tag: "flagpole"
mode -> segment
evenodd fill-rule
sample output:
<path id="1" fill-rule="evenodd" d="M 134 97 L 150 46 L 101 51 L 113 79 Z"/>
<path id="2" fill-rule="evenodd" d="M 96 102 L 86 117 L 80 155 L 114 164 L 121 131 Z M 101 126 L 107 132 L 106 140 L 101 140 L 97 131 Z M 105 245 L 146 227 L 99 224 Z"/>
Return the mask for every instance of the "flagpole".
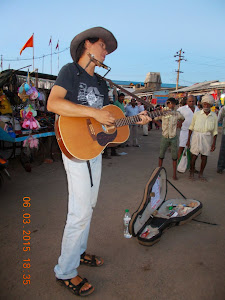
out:
<path id="1" fill-rule="evenodd" d="M 42 73 L 44 73 L 44 55 L 43 55 L 42 68 Z"/>
<path id="2" fill-rule="evenodd" d="M 51 75 L 52 73 L 52 35 L 51 37 Z"/>
<path id="3" fill-rule="evenodd" d="M 58 41 L 58 74 L 59 72 L 59 39 Z"/>
<path id="4" fill-rule="evenodd" d="M 3 71 L 3 55 L 1 55 L 1 71 Z"/>
<path id="5" fill-rule="evenodd" d="M 33 70 L 34 68 L 34 32 L 33 34 Z"/>

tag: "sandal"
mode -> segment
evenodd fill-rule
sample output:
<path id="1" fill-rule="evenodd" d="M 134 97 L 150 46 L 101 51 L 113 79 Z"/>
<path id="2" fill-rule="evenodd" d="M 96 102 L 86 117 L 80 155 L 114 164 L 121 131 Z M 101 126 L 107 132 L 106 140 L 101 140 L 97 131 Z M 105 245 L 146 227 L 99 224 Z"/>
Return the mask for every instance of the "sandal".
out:
<path id="1" fill-rule="evenodd" d="M 86 296 L 94 292 L 94 288 L 92 285 L 89 289 L 81 291 L 83 290 L 81 290 L 85 283 L 88 283 L 88 280 L 85 278 L 83 279 L 79 276 L 82 280 L 78 285 L 74 285 L 71 281 L 71 279 L 64 279 L 66 280 L 56 278 L 56 281 L 60 284 L 66 287 L 69 291 L 78 296 L 82 296 L 80 297 Z"/>
<path id="2" fill-rule="evenodd" d="M 85 252 L 81 255 L 80 260 L 80 264 L 87 265 L 94 267 L 98 267 L 104 264 L 104 260 L 101 258 L 97 256 L 93 255 L 86 254 L 86 252 Z M 98 265 L 96 261 L 97 260 L 101 262 Z M 89 255 L 90 259 L 84 257 Z"/>

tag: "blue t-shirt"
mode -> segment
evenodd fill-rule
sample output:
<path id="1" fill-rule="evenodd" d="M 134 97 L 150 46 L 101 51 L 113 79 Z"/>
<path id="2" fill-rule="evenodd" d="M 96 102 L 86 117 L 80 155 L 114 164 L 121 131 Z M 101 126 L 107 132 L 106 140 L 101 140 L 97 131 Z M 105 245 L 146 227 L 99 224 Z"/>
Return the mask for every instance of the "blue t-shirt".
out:
<path id="1" fill-rule="evenodd" d="M 62 87 L 67 90 L 67 95 L 66 93 L 65 99 L 74 102 L 74 103 L 93 107 L 97 108 L 101 108 L 105 105 L 109 105 L 108 94 L 108 89 L 105 81 L 101 79 L 95 74 L 92 76 L 87 73 L 83 68 L 76 63 L 69 63 L 62 67 L 56 80 L 54 84 Z"/>

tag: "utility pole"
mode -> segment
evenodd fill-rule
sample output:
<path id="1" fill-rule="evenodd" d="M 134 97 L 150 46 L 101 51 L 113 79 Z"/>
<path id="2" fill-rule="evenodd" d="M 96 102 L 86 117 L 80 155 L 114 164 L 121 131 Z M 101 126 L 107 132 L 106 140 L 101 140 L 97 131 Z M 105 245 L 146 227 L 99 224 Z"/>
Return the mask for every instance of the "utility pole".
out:
<path id="1" fill-rule="evenodd" d="M 1 71 L 3 71 L 3 55 L 1 55 Z"/>
<path id="2" fill-rule="evenodd" d="M 177 76 L 176 87 L 176 91 L 178 88 L 179 78 L 179 74 L 184 72 L 180 71 L 180 63 L 182 60 L 187 61 L 182 54 L 186 53 L 183 51 L 182 52 L 182 47 L 178 52 L 177 51 L 175 56 L 174 54 L 174 57 L 178 57 L 178 60 L 176 60 L 178 63 L 178 70 L 175 70 L 176 73 L 177 71 Z"/>

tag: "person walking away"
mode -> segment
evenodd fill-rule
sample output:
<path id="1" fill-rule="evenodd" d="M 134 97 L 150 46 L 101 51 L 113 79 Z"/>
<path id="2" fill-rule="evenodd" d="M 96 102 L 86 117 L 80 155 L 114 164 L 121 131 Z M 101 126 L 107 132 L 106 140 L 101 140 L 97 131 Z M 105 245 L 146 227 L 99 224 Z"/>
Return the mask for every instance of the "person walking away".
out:
<path id="1" fill-rule="evenodd" d="M 91 58 L 94 57 L 98 61 L 102 63 L 107 55 L 116 50 L 117 46 L 117 41 L 112 33 L 106 29 L 101 27 L 95 27 L 86 30 L 75 36 L 70 45 L 70 51 L 73 62 L 66 65 L 61 69 L 48 99 L 47 108 L 50 111 L 62 116 L 93 118 L 103 125 L 114 125 L 115 119 L 110 112 L 101 109 L 104 105 L 108 105 L 108 89 L 105 81 L 103 81 L 94 73 L 96 65 Z M 68 182 L 68 211 L 66 224 L 64 230 L 61 249 L 61 254 L 54 269 L 57 281 L 75 294 L 81 296 L 85 296 L 90 294 L 94 291 L 94 287 L 85 278 L 81 278 L 78 274 L 78 268 L 80 264 L 96 267 L 103 266 L 104 260 L 96 255 L 90 255 L 86 253 L 89 231 L 93 210 L 96 204 L 100 182 L 102 165 L 102 154 L 88 161 L 83 161 L 76 159 L 69 159 L 66 155 L 62 153 L 63 161 L 67 176 Z M 143 112 L 140 116 L 140 125 L 149 121 L 149 117 Z"/>
<path id="2" fill-rule="evenodd" d="M 143 124 L 143 136 L 148 136 L 148 132 L 149 124 L 145 124 L 144 126 Z M 140 103 L 139 107 L 139 111 L 145 111 L 143 110 L 147 111 L 149 110 L 149 106 L 148 108 L 147 106 Z M 142 99 L 146 101 L 146 97 L 142 97 L 144 98 Z"/>
<path id="3" fill-rule="evenodd" d="M 217 117 L 215 113 L 210 111 L 210 109 L 214 103 L 214 99 L 212 95 L 204 95 L 201 101 L 203 109 L 194 113 L 191 124 L 189 128 L 189 134 L 187 143 L 187 147 L 189 147 L 191 152 L 190 179 L 194 180 L 194 176 L 195 164 L 197 158 L 200 153 L 201 155 L 201 163 L 199 175 L 199 179 L 202 181 L 208 181 L 203 175 L 203 173 L 207 163 L 207 157 L 211 154 L 209 153 L 214 151 L 216 146 L 216 140 L 218 132 L 218 122 Z M 192 135 L 192 140 L 190 139 Z"/>
<path id="4" fill-rule="evenodd" d="M 225 106 L 223 106 L 220 110 L 218 116 L 218 123 L 222 122 L 222 135 L 221 140 L 220 151 L 217 166 L 217 173 L 222 174 L 224 169 L 225 169 Z"/>
<path id="5" fill-rule="evenodd" d="M 140 147 L 138 143 L 138 126 L 135 124 L 129 126 L 130 128 L 130 136 L 127 143 L 127 146 L 131 146 L 131 145 L 135 147 Z M 136 100 L 132 98 L 130 104 L 126 106 L 126 115 L 127 117 L 134 116 L 140 113 L 141 112 L 138 106 L 137 105 Z"/>
<path id="6" fill-rule="evenodd" d="M 177 166 L 177 155 L 178 151 L 177 142 L 177 121 L 180 120 L 184 120 L 184 116 L 179 112 L 175 111 L 176 102 L 176 98 L 169 98 L 166 103 L 168 108 L 170 109 L 172 113 L 171 115 L 163 116 L 162 119 L 162 134 L 160 146 L 159 161 L 159 166 L 160 168 L 163 164 L 163 160 L 166 152 L 169 146 L 171 146 L 171 152 L 173 164 L 173 180 L 177 180 L 176 172 Z"/>
<path id="7" fill-rule="evenodd" d="M 188 138 L 189 130 L 190 125 L 194 114 L 196 111 L 199 111 L 199 109 L 195 104 L 195 98 L 193 95 L 189 95 L 187 100 L 187 104 L 183 106 L 178 108 L 177 111 L 178 111 L 184 116 L 185 120 L 183 122 L 179 121 L 181 122 L 178 121 L 179 127 L 181 126 L 180 134 L 179 139 L 178 160 L 178 162 L 183 151 L 186 146 Z"/>

